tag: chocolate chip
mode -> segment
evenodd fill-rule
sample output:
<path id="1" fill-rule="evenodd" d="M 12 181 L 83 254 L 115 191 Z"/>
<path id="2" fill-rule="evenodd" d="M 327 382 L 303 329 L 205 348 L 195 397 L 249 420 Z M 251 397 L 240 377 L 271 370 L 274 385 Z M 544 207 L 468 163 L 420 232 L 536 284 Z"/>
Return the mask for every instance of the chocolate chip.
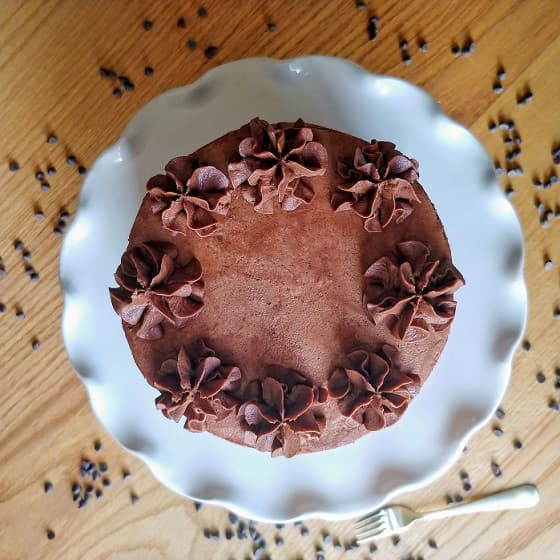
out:
<path id="1" fill-rule="evenodd" d="M 125 481 L 131 478 L 131 473 L 127 470 L 126 469 L 122 471 L 122 479 Z M 197 504 L 198 502 L 195 502 L 195 506 Z"/>
<path id="2" fill-rule="evenodd" d="M 300 535 L 304 537 L 309 536 L 309 530 L 306 526 L 302 526 L 300 529 Z"/>
<path id="3" fill-rule="evenodd" d="M 504 80 L 506 77 L 506 71 L 502 68 L 504 67 L 500 67 L 497 71 L 497 78 L 500 80 Z"/>
<path id="4" fill-rule="evenodd" d="M 369 552 L 373 554 L 373 553 L 377 552 L 378 548 L 376 544 L 374 543 L 370 543 L 369 548 Z"/>
<path id="5" fill-rule="evenodd" d="M 186 21 L 184 17 L 180 17 L 177 21 L 177 27 L 181 28 L 185 28 L 186 26 Z"/>
<path id="6" fill-rule="evenodd" d="M 95 451 L 100 451 L 102 448 L 102 444 L 100 440 L 95 440 L 93 446 Z M 61 218 L 63 217 L 63 213 L 61 213 Z"/>
<path id="7" fill-rule="evenodd" d="M 85 487 L 85 491 L 87 495 L 89 495 L 93 493 L 94 489 L 92 485 L 88 485 Z"/>
<path id="8" fill-rule="evenodd" d="M 332 537 L 330 533 L 324 533 L 323 536 L 323 542 L 325 545 L 329 545 L 332 541 Z"/>
<path id="9" fill-rule="evenodd" d="M 467 472 L 465 471 L 461 471 L 460 474 L 460 479 L 463 481 L 467 481 L 469 480 L 469 476 Z"/>
<path id="10" fill-rule="evenodd" d="M 55 532 L 51 529 L 47 529 L 47 532 L 46 532 L 48 540 L 53 540 L 55 537 Z"/>
<path id="11" fill-rule="evenodd" d="M 496 409 L 496 413 L 495 414 L 497 418 L 501 420 L 505 417 L 505 413 L 503 409 L 500 407 Z"/>
<path id="12" fill-rule="evenodd" d="M 549 259 L 547 258 L 544 262 L 544 266 L 545 270 L 552 270 L 553 268 L 553 262 Z"/>
<path id="13" fill-rule="evenodd" d="M 26 250 L 22 252 L 22 260 L 25 262 L 30 262 L 31 260 L 31 253 L 28 251 Z"/>
<path id="14" fill-rule="evenodd" d="M 45 177 L 44 173 L 40 170 L 38 170 L 35 174 L 35 179 L 39 181 L 43 181 Z"/>
<path id="15" fill-rule="evenodd" d="M 270 23 L 267 23 L 267 30 L 270 32 L 274 32 L 277 30 L 277 26 L 276 23 L 272 22 L 268 22 Z"/>
<path id="16" fill-rule="evenodd" d="M 466 492 L 470 492 L 472 490 L 472 486 L 470 482 L 466 481 L 465 481 L 462 486 L 464 491 Z"/>
<path id="17" fill-rule="evenodd" d="M 40 210 L 36 210 L 34 214 L 35 219 L 40 220 L 42 220 L 44 217 L 44 213 Z"/>
<path id="18" fill-rule="evenodd" d="M 89 500 L 89 498 L 87 495 L 79 499 L 78 503 L 78 507 L 79 509 L 83 509 L 87 504 Z"/>
<path id="19" fill-rule="evenodd" d="M 139 499 L 138 495 L 133 492 L 131 492 L 130 496 L 130 500 L 132 504 L 138 503 Z"/>
<path id="20" fill-rule="evenodd" d="M 367 28 L 368 38 L 368 40 L 372 41 L 376 39 L 378 31 L 377 28 L 377 18 L 373 19 L 374 18 L 370 18 Z"/>
<path id="21" fill-rule="evenodd" d="M 195 511 L 199 512 L 202 509 L 203 505 L 201 502 L 195 501 L 194 504 Z"/>
<path id="22" fill-rule="evenodd" d="M 429 539 L 428 542 L 429 547 L 433 549 L 437 549 L 438 547 L 437 542 L 433 539 Z"/>
<path id="23" fill-rule="evenodd" d="M 52 492 L 53 488 L 53 486 L 51 482 L 49 481 L 45 481 L 44 486 L 44 490 L 45 494 L 49 494 Z"/>
<path id="24" fill-rule="evenodd" d="M 502 93 L 504 89 L 500 83 L 499 82 L 495 82 L 493 86 L 493 91 L 498 94 Z"/>
<path id="25" fill-rule="evenodd" d="M 449 505 L 453 503 L 454 502 L 453 498 L 449 495 L 446 495 L 445 500 L 446 498 L 446 503 Z"/>
<path id="26" fill-rule="evenodd" d="M 105 78 L 109 78 L 110 76 L 110 70 L 104 67 L 100 67 L 99 69 L 99 73 L 100 77 Z"/>
<path id="27" fill-rule="evenodd" d="M 41 345 L 39 340 L 35 339 L 32 342 L 32 349 L 35 351 L 39 350 Z"/>
<path id="28" fill-rule="evenodd" d="M 99 462 L 99 471 L 102 473 L 104 473 L 108 471 L 108 467 L 106 463 L 105 462 L 101 462 L 100 464 Z"/>
<path id="29" fill-rule="evenodd" d="M 207 17 L 208 13 L 207 9 L 204 7 L 200 7 L 197 12 L 198 16 L 202 18 L 205 17 Z"/>
<path id="30" fill-rule="evenodd" d="M 146 66 L 144 69 L 144 75 L 150 77 L 148 76 L 152 76 L 154 71 L 152 67 L 150 66 Z"/>
<path id="31" fill-rule="evenodd" d="M 409 65 L 411 62 L 411 58 L 409 54 L 408 53 L 404 53 L 402 57 L 402 60 L 404 64 Z"/>
<path id="32" fill-rule="evenodd" d="M 523 446 L 522 442 L 518 439 L 514 439 L 516 440 L 513 440 L 513 447 L 518 450 L 522 448 Z"/>
<path id="33" fill-rule="evenodd" d="M 303 522 L 301 521 L 296 521 L 293 523 L 294 527 L 297 527 L 298 528 L 303 526 Z"/>
<path id="34" fill-rule="evenodd" d="M 460 47 L 455 43 L 451 46 L 451 52 L 455 57 L 459 56 L 459 55 L 461 51 Z"/>
<path id="35" fill-rule="evenodd" d="M 7 308 L 5 304 L 0 302 L 0 313 L 5 313 Z"/>
<path id="36" fill-rule="evenodd" d="M 215 57 L 218 52 L 218 47 L 211 45 L 205 49 L 204 53 L 207 59 L 211 59 Z"/>
<path id="37" fill-rule="evenodd" d="M 102 497 L 103 493 L 103 491 L 99 488 L 95 490 L 95 495 L 98 499 Z"/>
<path id="38" fill-rule="evenodd" d="M 87 172 L 87 168 L 84 166 L 82 165 L 78 167 L 78 174 L 81 175 L 85 175 Z"/>
<path id="39" fill-rule="evenodd" d="M 499 426 L 495 426 L 493 429 L 493 433 L 496 437 L 500 437 L 502 436 L 504 432 L 503 431 Z"/>
<path id="40" fill-rule="evenodd" d="M 45 192 L 48 192 L 50 189 L 51 188 L 49 183 L 47 182 L 42 182 L 41 185 L 41 190 Z"/>
<path id="41" fill-rule="evenodd" d="M 455 503 L 459 503 L 463 501 L 463 497 L 459 494 L 456 494 L 453 499 L 453 500 Z"/>
<path id="42" fill-rule="evenodd" d="M 490 120 L 488 124 L 488 127 L 489 131 L 493 132 L 496 131 L 497 127 L 496 123 L 492 120 Z"/>
<path id="43" fill-rule="evenodd" d="M 195 50 L 197 46 L 197 41 L 191 38 L 187 41 L 187 49 L 191 50 L 191 51 Z"/>
<path id="44" fill-rule="evenodd" d="M 392 542 L 393 546 L 397 546 L 399 545 L 401 540 L 399 536 L 398 535 L 394 535 L 392 538 Z"/>
<path id="45" fill-rule="evenodd" d="M 54 176 L 56 173 L 56 168 L 53 166 L 49 166 L 47 169 L 47 174 L 50 176 Z"/>
<path id="46" fill-rule="evenodd" d="M 56 144 L 58 141 L 58 139 L 56 135 L 52 134 L 47 137 L 47 143 L 50 144 Z"/>
<path id="47" fill-rule="evenodd" d="M 134 84 L 128 77 L 124 76 L 120 76 L 119 79 L 121 84 L 127 92 L 128 91 L 132 91 L 136 88 Z"/>
<path id="48" fill-rule="evenodd" d="M 342 546 L 339 539 L 336 536 L 333 540 L 333 548 L 338 551 L 339 550 L 341 550 Z"/>
<path id="49" fill-rule="evenodd" d="M 15 160 L 11 160 L 9 163 L 9 169 L 11 172 L 15 172 L 19 170 L 20 168 L 19 164 Z"/>
<path id="50" fill-rule="evenodd" d="M 102 478 L 101 481 L 103 486 L 107 487 L 110 486 L 111 483 L 109 478 Z"/>
<path id="51" fill-rule="evenodd" d="M 497 463 L 493 462 L 491 464 L 491 468 L 493 475 L 497 478 L 501 477 L 503 473 L 502 472 L 500 467 Z"/>
<path id="52" fill-rule="evenodd" d="M 121 88 L 114 88 L 112 92 L 113 96 L 116 98 L 121 98 L 122 94 L 122 91 L 119 89 Z"/>
<path id="53" fill-rule="evenodd" d="M 68 155 L 66 161 L 67 164 L 70 165 L 75 165 L 76 163 L 76 158 L 72 155 Z"/>
<path id="54" fill-rule="evenodd" d="M 6 272 L 5 267 L 3 263 L 0 263 L 0 278 L 4 276 L 5 276 Z"/>
<path id="55" fill-rule="evenodd" d="M 428 50 L 428 45 L 426 41 L 422 39 L 419 39 L 418 43 L 419 49 L 423 52 L 427 52 Z"/>
<path id="56" fill-rule="evenodd" d="M 145 31 L 147 31 L 151 30 L 153 26 L 153 22 L 151 20 L 147 20 L 147 19 L 142 22 L 142 26 Z"/>
<path id="57" fill-rule="evenodd" d="M 72 494 L 79 494 L 81 491 L 81 485 L 76 482 L 74 482 L 71 487 Z"/>
<path id="58" fill-rule="evenodd" d="M 511 198 L 515 193 L 515 191 L 511 185 L 508 185 L 505 189 L 505 193 L 508 198 Z"/>
<path id="59" fill-rule="evenodd" d="M 542 384 L 543 383 L 546 381 L 546 378 L 543 372 L 539 372 L 536 374 L 536 378 L 538 382 L 538 383 Z"/>
<path id="60" fill-rule="evenodd" d="M 53 233 L 57 236 L 61 236 L 63 232 L 61 228 L 59 226 L 55 226 L 53 229 Z"/>
<path id="61" fill-rule="evenodd" d="M 409 45 L 407 40 L 401 40 L 399 46 L 400 50 L 403 51 L 409 50 L 408 49 Z"/>
<path id="62" fill-rule="evenodd" d="M 276 529 L 280 530 L 284 528 L 285 526 L 285 524 L 283 523 L 276 523 L 275 525 Z"/>
<path id="63" fill-rule="evenodd" d="M 365 9 L 366 7 L 365 1 L 363 0 L 356 0 L 355 5 L 357 9 L 361 11 Z"/>
<path id="64" fill-rule="evenodd" d="M 231 511 L 228 515 L 228 516 L 230 523 L 235 524 L 237 523 L 239 519 L 237 515 L 232 512 Z"/>
<path id="65" fill-rule="evenodd" d="M 551 399 L 550 398 L 548 407 L 555 411 L 559 411 L 560 410 L 560 406 L 557 400 L 553 399 Z"/>
<path id="66" fill-rule="evenodd" d="M 274 541 L 276 546 L 279 547 L 283 546 L 284 544 L 284 539 L 280 536 L 276 536 Z"/>
<path id="67" fill-rule="evenodd" d="M 555 390 L 560 390 L 560 380 L 557 380 L 554 385 Z"/>

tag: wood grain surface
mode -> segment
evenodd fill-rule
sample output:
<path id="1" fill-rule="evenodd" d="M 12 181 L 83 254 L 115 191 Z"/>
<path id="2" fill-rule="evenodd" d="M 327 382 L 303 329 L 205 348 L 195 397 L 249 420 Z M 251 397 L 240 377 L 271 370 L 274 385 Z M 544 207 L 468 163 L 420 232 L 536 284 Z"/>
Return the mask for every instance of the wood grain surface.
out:
<path id="1" fill-rule="evenodd" d="M 321 1 L 151 1 L 1 0 L 0 11 L 0 251 L 1 258 L 0 301 L 6 308 L 0 315 L 0 560 L 40 559 L 252 559 L 252 540 L 224 539 L 229 515 L 222 509 L 206 506 L 199 510 L 158 483 L 142 463 L 123 451 L 105 432 L 90 410 L 85 390 L 66 357 L 60 334 L 61 297 L 57 271 L 61 237 L 54 234 L 62 210 L 74 213 L 81 182 L 78 165 L 89 167 L 102 150 L 117 139 L 133 114 L 149 100 L 169 88 L 189 83 L 217 64 L 244 57 L 260 55 L 280 58 L 319 53 L 350 58 L 373 72 L 398 76 L 416 83 L 434 96 L 448 114 L 474 132 L 494 159 L 505 169 L 504 131 L 489 132 L 489 119 L 513 119 L 522 141 L 519 161 L 524 175 L 500 178 L 503 188 L 514 188 L 512 200 L 522 224 L 526 242 L 526 276 L 530 297 L 530 312 L 526 335 L 532 349 L 517 352 L 510 386 L 503 402 L 504 418 L 486 426 L 474 437 L 458 463 L 436 482 L 417 492 L 400 496 L 397 502 L 424 509 L 445 505 L 446 495 L 472 497 L 520 483 L 535 482 L 541 491 L 541 504 L 534 510 L 492 513 L 423 524 L 404 534 L 398 544 L 382 538 L 375 553 L 366 546 L 354 551 L 336 550 L 326 533 L 348 543 L 353 537 L 350 523 L 308 522 L 306 537 L 298 527 L 257 526 L 268 544 L 263 559 L 315 559 L 317 546 L 323 547 L 327 558 L 543 559 L 559 559 L 560 509 L 560 413 L 549 407 L 550 400 L 559 397 L 554 368 L 560 368 L 560 322 L 553 313 L 560 304 L 560 219 L 549 214 L 560 207 L 560 183 L 543 190 L 532 185 L 534 176 L 544 181 L 556 172 L 550 150 L 560 143 L 560 1 L 367 1 L 365 10 L 357 9 L 353 0 Z M 107 463 L 110 486 L 93 483 L 104 492 L 81 509 L 72 501 L 71 484 L 80 478 L 80 463 L 84 458 Z M 131 78 L 136 88 L 113 97 L 113 81 L 99 77 L 101 65 Z M 471 38 L 475 47 L 470 56 L 452 56 L 453 41 L 461 47 Z M 398 41 L 408 39 L 411 64 L 403 64 Z M 377 15 L 377 40 L 368 41 L 368 18 Z M 499 64 L 506 70 L 501 94 L 493 90 Z M 45 193 L 34 174 L 42 169 L 51 188 Z M 473 490 L 464 493 L 459 472 L 467 471 Z M 204 528 L 220 530 L 217 542 L 204 537 Z M 219 48 L 215 58 L 207 59 L 203 52 L 210 44 Z M 529 89 L 534 97 L 521 107 L 516 100 Z M 495 460 L 504 474 L 495 479 L 489 466 Z M 31 265 L 40 278 L 34 283 L 25 271 Z M 21 239 L 29 262 L 13 246 Z M 418 50 L 420 37 L 428 43 L 428 52 Z M 505 432 L 499 438 L 492 433 L 495 423 Z M 149 32 L 143 29 L 144 18 L 154 22 Z M 19 163 L 19 171 L 9 171 L 10 160 Z M 189 38 L 197 41 L 196 50 L 186 48 Z M 51 481 L 53 490 L 45 494 L 44 481 Z M 147 65 L 154 68 L 153 76 L 143 75 Z M 47 143 L 49 134 L 56 134 L 57 144 Z M 69 154 L 77 159 L 75 166 L 65 162 Z M 513 447 L 515 437 L 524 444 L 521 450 Z M 93 441 L 100 440 L 103 449 L 95 452 Z M 56 175 L 45 174 L 48 166 L 56 167 Z M 176 24 L 181 16 L 187 21 L 183 29 Z M 428 546 L 429 538 L 436 540 L 438 549 Z M 203 4 L 208 15 L 197 15 Z M 122 469 L 132 474 L 123 481 Z M 548 226 L 541 221 L 548 211 Z M 276 31 L 266 30 L 273 21 Z"/>

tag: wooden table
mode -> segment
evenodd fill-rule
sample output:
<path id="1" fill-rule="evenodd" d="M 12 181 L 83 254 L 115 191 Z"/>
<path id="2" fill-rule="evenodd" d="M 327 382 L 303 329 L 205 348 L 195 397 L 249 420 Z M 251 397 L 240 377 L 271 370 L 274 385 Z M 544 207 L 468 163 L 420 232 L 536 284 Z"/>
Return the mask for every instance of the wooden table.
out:
<path id="1" fill-rule="evenodd" d="M 452 117 L 473 131 L 500 165 L 506 167 L 502 130 L 489 132 L 489 119 L 513 118 L 522 139 L 520 161 L 524 175 L 500 180 L 514 190 L 512 200 L 523 226 L 527 246 L 526 277 L 531 298 L 527 335 L 532 349 L 517 354 L 511 383 L 503 403 L 502 437 L 494 436 L 492 423 L 477 433 L 461 458 L 444 476 L 423 490 L 399 497 L 401 503 L 427 508 L 445 505 L 445 495 L 465 494 L 459 474 L 463 469 L 469 474 L 474 496 L 528 481 L 539 485 L 542 501 L 536 510 L 493 513 L 425 524 L 404 535 L 398 545 L 385 538 L 372 558 L 518 559 L 559 557 L 560 414 L 548 406 L 551 399 L 560 397 L 553 372 L 560 367 L 560 323 L 553 310 L 560 305 L 560 218 L 552 216 L 545 228 L 535 204 L 542 200 L 541 214 L 560 208 L 560 185 L 538 190 L 532 178 L 547 179 L 555 170 L 550 149 L 560 142 L 560 2 L 552 0 L 479 2 L 369 1 L 362 11 L 351 1 L 206 1 L 207 16 L 197 15 L 201 2 L 141 1 L 2 0 L 0 15 L 0 253 L 4 274 L 0 281 L 0 301 L 7 307 L 0 317 L 1 364 L 0 517 L 0 559 L 251 559 L 251 540 L 224 539 L 228 513 L 215 507 L 196 508 L 158 483 L 142 463 L 123 451 L 106 433 L 89 408 L 86 393 L 66 357 L 60 334 L 61 297 L 57 271 L 61 237 L 54 234 L 61 211 L 75 212 L 81 180 L 77 165 L 90 166 L 100 152 L 116 139 L 131 116 L 150 99 L 169 88 L 186 84 L 220 63 L 257 54 L 280 58 L 317 53 L 347 57 L 374 72 L 404 77 L 429 91 Z M 267 552 L 272 559 L 313 558 L 325 530 L 345 543 L 353 538 L 350 523 L 308 522 L 309 536 L 302 536 L 298 527 L 257 526 L 268 543 Z M 107 463 L 111 486 L 100 485 L 104 495 L 78 510 L 70 492 L 84 458 Z M 114 84 L 98 74 L 103 65 L 131 78 L 135 91 L 122 90 L 122 98 L 113 97 Z M 353 552 L 336 551 L 331 544 L 324 545 L 327 558 L 370 558 L 368 546 Z M 474 49 L 470 56 L 452 56 L 452 43 L 463 47 L 472 38 Z M 368 40 L 368 20 L 373 13 L 379 18 L 377 40 Z M 403 64 L 399 40 L 407 39 L 412 63 Z M 504 66 L 503 93 L 494 92 L 498 66 Z M 41 169 L 52 189 L 45 193 L 34 176 Z M 221 529 L 217 543 L 204 537 L 203 528 Z M 489 466 L 493 460 L 500 464 L 504 476 L 495 479 Z M 534 98 L 521 107 L 515 99 L 530 90 Z M 203 53 L 210 44 L 220 49 L 210 61 Z M 25 272 L 26 263 L 40 274 L 36 283 Z M 275 535 L 282 535 L 284 547 L 274 546 Z M 418 48 L 419 39 L 427 41 L 427 53 Z M 516 451 L 512 442 L 518 437 L 524 447 Z M 194 51 L 187 48 L 189 38 L 198 42 Z M 19 171 L 9 171 L 10 161 L 19 163 Z M 14 241 L 22 240 L 24 250 L 14 250 Z M 144 19 L 154 22 L 150 31 L 143 28 Z M 146 65 L 154 69 L 152 77 L 143 75 Z M 22 262 L 23 252 L 30 251 L 30 263 Z M 44 492 L 45 480 L 53 484 L 52 492 Z M 78 160 L 73 166 L 65 161 L 70 154 Z M 184 29 L 176 23 L 181 16 L 187 21 Z M 429 546 L 428 539 L 437 541 L 438 551 Z M 56 167 L 56 175 L 47 175 L 48 166 Z M 46 530 L 52 529 L 56 537 L 49 541 Z M 544 373 L 544 383 L 537 382 L 537 372 Z M 132 474 L 123 481 L 122 469 Z M 58 142 L 46 142 L 52 133 Z M 93 450 L 98 439 L 103 449 Z"/>

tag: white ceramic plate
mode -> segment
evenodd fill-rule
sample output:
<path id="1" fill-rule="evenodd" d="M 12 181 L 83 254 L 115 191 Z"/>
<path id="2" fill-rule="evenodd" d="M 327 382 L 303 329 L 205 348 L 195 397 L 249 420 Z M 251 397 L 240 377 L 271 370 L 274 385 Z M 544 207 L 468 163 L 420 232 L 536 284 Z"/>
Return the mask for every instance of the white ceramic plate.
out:
<path id="1" fill-rule="evenodd" d="M 370 510 L 400 492 L 424 485 L 451 465 L 472 433 L 487 421 L 502 397 L 509 379 L 513 351 L 523 330 L 527 306 L 526 291 L 522 275 L 523 241 L 516 215 L 496 184 L 492 165 L 480 144 L 468 131 L 449 119 L 427 93 L 405 81 L 371 74 L 355 64 L 336 58 L 308 57 L 285 61 L 248 59 L 214 68 L 193 84 L 167 92 L 152 100 L 134 117 L 119 141 L 97 159 L 83 185 L 76 217 L 64 241 L 61 257 L 61 279 L 64 301 L 62 332 L 70 359 L 87 388 L 94 412 L 117 441 L 143 459 L 160 481 L 180 494 L 222 505 L 245 516 L 263 520 L 285 520 L 300 517 L 341 518 Z M 394 141 L 401 150 L 420 161 L 421 181 L 437 209 L 449 238 L 455 264 L 463 272 L 467 285 L 458 292 L 458 310 L 447 346 L 433 374 L 403 418 L 392 428 L 368 435 L 352 445 L 335 450 L 288 459 L 271 457 L 206 434 L 193 434 L 163 417 L 154 407 L 155 390 L 149 387 L 135 366 L 118 319 L 111 307 L 108 292 L 149 178 L 174 156 L 188 153 L 258 115 L 272 122 L 302 119 L 338 129 L 366 139 L 376 138 Z"/>

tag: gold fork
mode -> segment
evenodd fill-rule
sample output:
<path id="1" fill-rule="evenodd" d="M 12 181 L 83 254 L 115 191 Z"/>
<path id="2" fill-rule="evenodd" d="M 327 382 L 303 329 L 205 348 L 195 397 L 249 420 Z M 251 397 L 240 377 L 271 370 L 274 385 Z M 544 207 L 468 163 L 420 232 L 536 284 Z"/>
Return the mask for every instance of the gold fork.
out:
<path id="1" fill-rule="evenodd" d="M 417 512 L 403 506 L 396 505 L 384 507 L 360 519 L 355 522 L 356 535 L 358 543 L 362 544 L 389 534 L 400 532 L 420 519 L 431 520 L 472 513 L 527 508 L 535 506 L 539 500 L 538 490 L 534 485 L 526 484 L 495 493 L 482 498 L 443 509 L 422 513 Z"/>

